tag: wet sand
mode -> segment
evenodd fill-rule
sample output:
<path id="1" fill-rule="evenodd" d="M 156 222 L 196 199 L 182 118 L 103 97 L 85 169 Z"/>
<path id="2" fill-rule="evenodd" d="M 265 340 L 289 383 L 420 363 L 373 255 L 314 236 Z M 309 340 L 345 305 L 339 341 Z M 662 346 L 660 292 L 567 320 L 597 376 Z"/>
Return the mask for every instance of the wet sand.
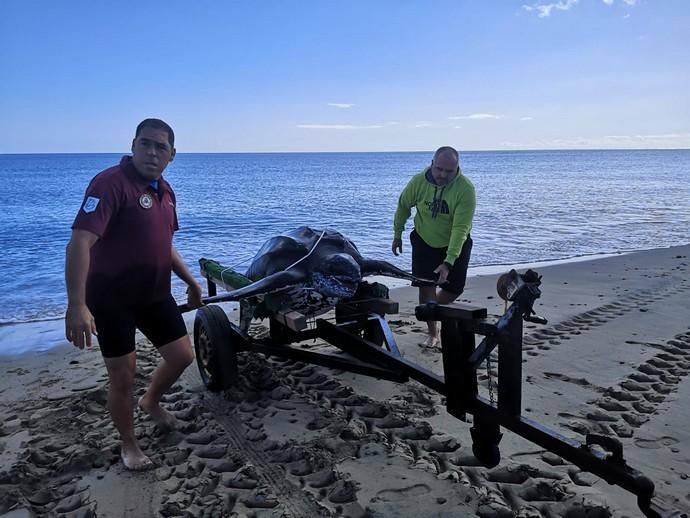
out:
<path id="1" fill-rule="evenodd" d="M 471 453 L 470 425 L 447 415 L 442 397 L 414 381 L 399 384 L 296 362 L 241 354 L 239 385 L 221 394 L 206 392 L 193 365 L 165 397 L 164 404 L 183 424 L 177 432 L 164 433 L 142 414 L 136 413 L 136 431 L 142 446 L 159 467 L 147 473 L 128 473 L 120 463 L 118 442 L 105 405 L 107 380 L 98 349 L 82 351 L 61 347 L 45 352 L 0 360 L 0 516 L 198 516 L 304 517 L 321 516 L 393 516 L 570 517 L 641 516 L 632 496 L 504 429 L 501 464 L 491 470 L 481 467 Z M 654 480 L 660 499 L 681 512 L 690 512 L 690 414 L 687 410 L 690 364 L 690 245 L 541 268 L 543 293 L 534 309 L 550 321 L 544 326 L 525 324 L 522 414 L 579 441 L 588 432 L 601 432 L 622 440 L 626 461 Z M 390 296 L 400 303 L 400 313 L 387 317 L 404 357 L 441 374 L 441 349 L 419 347 L 425 325 L 414 318 L 417 290 L 399 287 Z M 496 274 L 470 278 L 463 300 L 486 308 L 495 319 L 505 307 L 495 293 Z M 159 357 L 145 339 L 138 344 L 137 394 L 141 394 Z M 487 370 L 480 369 L 481 394 L 488 398 Z M 316 340 L 301 345 L 314 351 L 326 347 Z M 259 322 L 252 331 L 263 332 Z"/>

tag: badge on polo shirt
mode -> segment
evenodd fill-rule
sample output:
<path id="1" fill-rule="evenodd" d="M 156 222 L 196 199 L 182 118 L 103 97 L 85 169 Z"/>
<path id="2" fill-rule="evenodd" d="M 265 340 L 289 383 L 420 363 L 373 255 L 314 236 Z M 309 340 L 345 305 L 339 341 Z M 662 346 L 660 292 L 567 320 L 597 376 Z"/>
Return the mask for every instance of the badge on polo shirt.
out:
<path id="1" fill-rule="evenodd" d="M 85 201 L 84 206 L 83 204 L 83 209 L 86 214 L 91 213 L 95 211 L 100 201 L 100 199 L 96 197 L 89 196 Z"/>
<path id="2" fill-rule="evenodd" d="M 149 209 L 153 206 L 153 201 L 150 195 L 146 193 L 145 193 L 140 196 L 139 201 L 140 206 L 145 209 Z"/>

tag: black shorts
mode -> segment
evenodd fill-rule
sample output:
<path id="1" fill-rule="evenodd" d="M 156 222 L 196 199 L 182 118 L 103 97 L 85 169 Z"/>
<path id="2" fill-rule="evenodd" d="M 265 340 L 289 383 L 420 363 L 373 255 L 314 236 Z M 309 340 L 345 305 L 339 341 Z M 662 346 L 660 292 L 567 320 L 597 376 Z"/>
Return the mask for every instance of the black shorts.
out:
<path id="1" fill-rule="evenodd" d="M 412 251 L 412 271 L 413 275 L 420 278 L 434 280 L 438 276 L 433 272 L 437 267 L 443 263 L 446 257 L 447 248 L 436 248 L 429 246 L 414 229 L 410 235 L 410 239 Z M 439 287 L 447 291 L 458 295 L 463 292 L 465 285 L 473 242 L 469 234 L 464 243 L 459 256 L 450 270 L 447 281 Z M 420 286 L 413 281 L 412 286 Z"/>
<path id="2" fill-rule="evenodd" d="M 108 358 L 123 356 L 135 351 L 135 333 L 138 328 L 152 343 L 157 349 L 187 335 L 186 325 L 174 299 L 171 294 L 168 298 L 145 305 L 133 305 L 119 304 L 118 301 L 93 303 L 89 304 L 89 308 L 95 320 L 98 333 L 97 338 L 103 357 Z"/>

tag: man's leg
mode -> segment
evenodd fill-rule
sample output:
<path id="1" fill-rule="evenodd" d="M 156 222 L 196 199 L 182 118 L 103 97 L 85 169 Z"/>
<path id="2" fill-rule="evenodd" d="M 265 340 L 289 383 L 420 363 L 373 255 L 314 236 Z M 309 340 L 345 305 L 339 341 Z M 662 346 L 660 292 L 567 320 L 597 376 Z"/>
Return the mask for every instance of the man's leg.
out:
<path id="1" fill-rule="evenodd" d="M 439 304 L 449 304 L 453 302 L 463 293 L 466 281 L 468 267 L 473 243 L 471 237 L 468 236 L 461 250 L 461 254 L 452 267 L 446 285 L 434 293 L 435 301 Z M 429 345 L 435 345 L 439 342 L 434 342 L 434 339 L 440 340 L 440 333 L 437 322 L 433 322 L 429 321 Z"/>
<path id="2" fill-rule="evenodd" d="M 439 304 L 448 304 L 453 302 L 459 297 L 460 293 L 455 293 L 444 289 L 440 289 L 436 295 L 436 299 Z"/>
<path id="3" fill-rule="evenodd" d="M 153 418 L 158 424 L 167 428 L 174 428 L 176 424 L 175 418 L 160 406 L 161 397 L 175 382 L 186 368 L 192 363 L 194 357 L 189 336 L 185 334 L 180 338 L 158 348 L 163 358 L 153 373 L 151 382 L 146 392 L 139 400 L 139 406 Z"/>
<path id="4" fill-rule="evenodd" d="M 414 229 L 410 235 L 410 239 L 412 252 L 412 273 L 417 277 L 425 279 L 434 279 L 434 270 L 443 260 L 446 252 L 442 249 L 436 249 L 428 246 Z M 438 344 L 439 338 L 438 323 L 435 321 L 427 321 L 428 332 L 426 338 L 419 344 L 423 346 L 434 346 Z M 437 301 L 437 294 L 435 286 L 419 286 L 419 303 L 424 304 Z"/>
<path id="5" fill-rule="evenodd" d="M 437 345 L 439 338 L 438 323 L 434 320 L 427 321 L 428 332 L 428 336 L 422 343 L 422 345 L 429 346 Z M 437 294 L 435 286 L 426 286 L 422 287 L 419 287 L 419 304 L 425 304 L 429 302 L 437 302 Z"/>
<path id="6" fill-rule="evenodd" d="M 436 302 L 440 304 L 448 304 L 454 302 L 457 298 L 460 295 L 443 289 L 436 291 L 436 287 L 419 287 L 419 304 L 425 304 L 428 302 Z M 438 321 L 427 320 L 428 336 L 422 344 L 426 346 L 437 346 L 440 339 L 440 333 Z"/>
<path id="7" fill-rule="evenodd" d="M 110 381 L 108 391 L 108 405 L 111 417 L 120 435 L 122 441 L 121 454 L 123 463 L 127 469 L 138 471 L 152 468 L 154 466 L 152 462 L 142 451 L 139 446 L 134 432 L 133 415 L 133 387 L 135 371 L 135 351 L 123 356 L 111 358 L 104 358 Z"/>

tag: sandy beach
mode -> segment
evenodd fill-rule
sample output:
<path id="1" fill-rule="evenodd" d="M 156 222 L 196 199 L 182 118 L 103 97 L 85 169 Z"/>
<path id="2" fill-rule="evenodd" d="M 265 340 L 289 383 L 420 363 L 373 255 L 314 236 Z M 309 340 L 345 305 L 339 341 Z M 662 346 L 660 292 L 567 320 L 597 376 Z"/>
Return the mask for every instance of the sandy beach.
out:
<path id="1" fill-rule="evenodd" d="M 117 437 L 105 407 L 107 379 L 97 346 L 85 351 L 59 346 L 46 352 L 0 358 L 0 517 L 59 516 L 73 517 L 224 516 L 273 517 L 351 516 L 356 517 L 579 517 L 641 516 L 633 496 L 504 429 L 501 464 L 492 469 L 481 468 L 472 454 L 469 426 L 447 414 L 442 397 L 414 381 L 399 384 L 301 363 L 242 354 L 239 385 L 219 395 L 207 392 L 193 364 L 163 400 L 183 426 L 175 432 L 163 433 L 143 415 L 136 414 L 136 430 L 142 446 L 159 467 L 147 473 L 130 473 L 121 466 Z M 690 380 L 690 245 L 536 268 L 543 277 L 537 313 L 549 319 L 547 325 L 526 324 L 524 340 L 523 414 L 569 437 L 582 441 L 586 432 L 597 431 L 622 440 L 626 462 L 654 480 L 659 498 L 680 513 L 690 513 Z M 387 317 L 401 351 L 407 359 L 442 374 L 441 350 L 420 347 L 424 325 L 414 319 L 417 291 L 408 287 L 391 290 L 391 297 L 400 303 L 400 313 Z M 495 291 L 496 274 L 471 277 L 461 300 L 486 308 L 495 319 L 505 310 Z M 137 393 L 141 394 L 157 361 L 157 353 L 143 338 L 138 343 Z M 482 367 L 480 392 L 486 396 L 487 371 Z M 302 344 L 311 350 L 325 347 L 317 340 Z"/>

